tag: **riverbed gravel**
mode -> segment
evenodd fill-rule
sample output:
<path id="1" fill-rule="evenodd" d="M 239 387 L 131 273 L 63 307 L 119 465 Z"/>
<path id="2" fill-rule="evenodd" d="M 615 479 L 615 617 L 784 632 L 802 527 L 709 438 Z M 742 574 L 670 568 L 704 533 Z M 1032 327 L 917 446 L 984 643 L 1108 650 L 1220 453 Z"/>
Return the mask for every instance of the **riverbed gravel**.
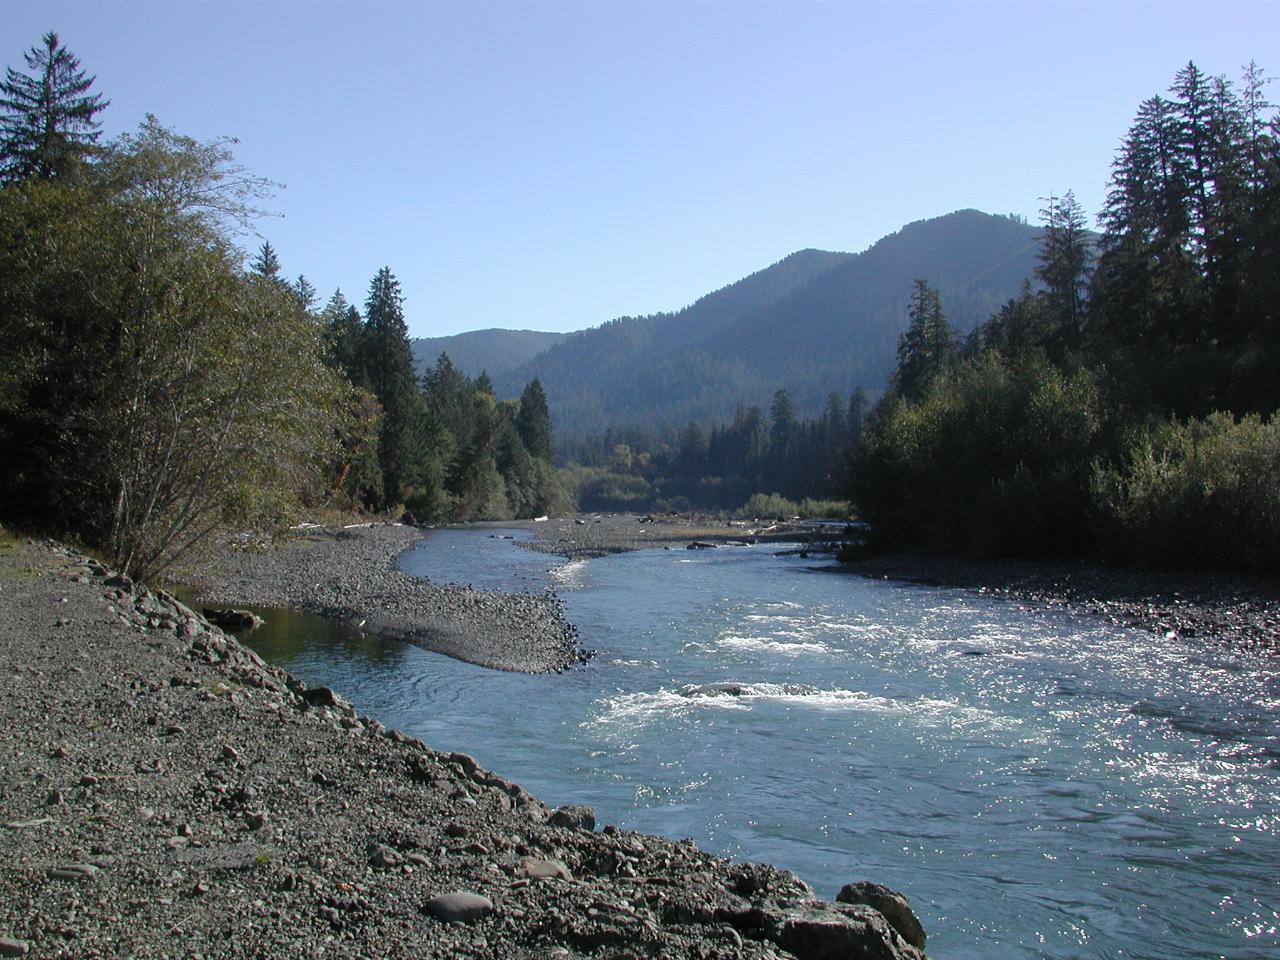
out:
<path id="1" fill-rule="evenodd" d="M 466 586 L 432 583 L 405 574 L 396 567 L 397 556 L 416 545 L 429 531 L 397 524 L 376 523 L 337 528 L 307 527 L 289 541 L 266 549 L 251 549 L 228 543 L 216 557 L 187 572 L 180 581 L 195 588 L 201 602 L 214 606 L 242 604 L 294 608 L 333 618 L 373 633 L 402 640 L 479 665 L 498 669 L 535 673 L 559 671 L 582 661 L 587 655 L 578 644 L 575 629 L 566 622 L 555 594 L 516 594 L 476 590 Z"/>
<path id="2" fill-rule="evenodd" d="M 58 544 L 0 540 L 0 876 L 0 955 L 38 957 L 218 958 L 675 957 L 719 958 L 920 957 L 921 932 L 901 899 L 879 887 L 851 883 L 834 903 L 818 899 L 789 872 L 712 857 L 692 844 L 597 826 L 588 807 L 549 809 L 529 793 L 462 754 L 435 749 L 366 717 L 333 690 L 307 688 L 165 593 L 151 591 Z M 267 589 L 260 599 L 287 599 Z"/>
<path id="3" fill-rule="evenodd" d="M 901 554 L 874 555 L 838 566 L 823 549 L 824 542 L 842 535 L 838 526 L 823 531 L 785 520 L 724 521 L 690 516 L 645 518 L 627 514 L 603 514 L 523 524 L 536 534 L 531 548 L 575 559 L 648 548 L 681 548 L 695 541 L 727 547 L 736 542 L 786 542 L 827 560 L 822 567 L 831 572 L 967 589 L 1042 606 L 1065 607 L 1121 625 L 1146 630 L 1165 640 L 1181 639 L 1224 643 L 1280 653 L 1280 583 L 1273 579 L 1224 573 L 1166 571 L 1074 561 L 1027 561 L 985 560 L 953 555 Z"/>
<path id="4" fill-rule="evenodd" d="M 841 566 L 844 572 L 869 577 L 964 588 L 1034 604 L 1064 608 L 1095 615 L 1115 624 L 1147 630 L 1162 640 L 1224 643 L 1235 647 L 1280 653 L 1280 582 L 1260 577 L 1214 573 L 1165 571 L 1074 562 L 976 560 L 962 557 L 903 554 L 872 557 Z"/>

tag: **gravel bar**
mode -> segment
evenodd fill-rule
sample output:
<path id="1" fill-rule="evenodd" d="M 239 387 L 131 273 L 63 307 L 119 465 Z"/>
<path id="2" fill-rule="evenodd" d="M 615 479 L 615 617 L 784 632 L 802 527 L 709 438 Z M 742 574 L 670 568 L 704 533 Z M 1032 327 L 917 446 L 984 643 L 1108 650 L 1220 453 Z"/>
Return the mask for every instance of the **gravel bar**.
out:
<path id="1" fill-rule="evenodd" d="M 477 958 L 772 958 L 867 957 L 907 960 L 922 958 L 923 931 L 903 898 L 873 883 L 848 884 L 833 902 L 821 900 L 790 872 L 710 856 L 691 844 L 605 827 L 598 832 L 589 807 L 554 809 L 462 753 L 441 752 L 365 716 L 333 690 L 305 687 L 163 592 L 148 590 L 63 546 L 0 540 L 0 873 L 0 956 L 55 958 Z M 404 544 L 406 533 L 380 531 L 340 543 Z M 279 603 L 287 594 L 266 591 L 254 598 Z"/>
<path id="2" fill-rule="evenodd" d="M 430 532 L 397 524 L 371 524 L 335 529 L 312 527 L 281 546 L 264 550 L 225 549 L 217 560 L 181 579 L 196 588 L 201 600 L 210 605 L 243 604 L 271 607 L 290 607 L 341 620 L 373 633 L 410 642 L 427 649 L 487 667 L 529 673 L 559 672 L 589 656 L 578 645 L 576 630 L 566 622 L 555 594 L 535 595 L 480 591 L 465 586 L 432 584 L 399 571 L 395 560 Z"/>

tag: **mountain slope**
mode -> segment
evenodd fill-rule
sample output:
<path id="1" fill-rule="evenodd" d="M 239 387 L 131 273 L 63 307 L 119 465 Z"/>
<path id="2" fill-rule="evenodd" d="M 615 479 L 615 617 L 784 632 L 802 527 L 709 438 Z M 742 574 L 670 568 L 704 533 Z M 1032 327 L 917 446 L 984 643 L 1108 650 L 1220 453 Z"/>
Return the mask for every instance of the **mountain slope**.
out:
<path id="1" fill-rule="evenodd" d="M 535 375 L 545 386 L 558 435 L 565 437 L 601 432 L 611 426 L 681 426 L 692 418 L 710 422 L 728 419 L 740 404 L 767 406 L 777 388 L 786 386 L 801 415 L 816 415 L 827 393 L 847 394 L 857 385 L 873 392 L 883 389 L 895 365 L 897 340 L 907 323 L 907 305 L 914 278 L 923 278 L 939 291 L 947 318 L 964 334 L 988 317 L 1033 275 L 1039 228 L 1005 217 L 967 210 L 908 225 L 858 255 L 801 251 L 674 314 L 616 320 L 569 336 L 566 340 L 495 380 L 500 396 L 514 396 Z"/>
<path id="2" fill-rule="evenodd" d="M 599 405 L 615 383 L 627 383 L 634 379 L 636 364 L 645 358 L 671 352 L 715 336 L 753 312 L 769 306 L 794 293 L 825 272 L 851 259 L 850 255 L 806 249 L 704 297 L 677 313 L 615 319 L 590 329 L 570 334 L 565 340 L 517 368 L 492 376 L 499 397 L 515 396 L 534 375 L 541 379 L 553 406 L 553 420 L 558 428 L 577 432 L 596 428 L 601 419 L 589 415 L 589 408 Z M 553 394 L 563 402 L 558 412 Z M 580 407 L 586 418 L 576 414 Z"/>
<path id="3" fill-rule="evenodd" d="M 522 365 L 565 339 L 566 334 L 523 330 L 487 329 L 443 337 L 412 339 L 410 343 L 413 354 L 415 369 L 419 375 L 435 363 L 441 353 L 447 353 L 454 366 L 470 377 L 474 377 L 486 370 L 492 377 Z"/>

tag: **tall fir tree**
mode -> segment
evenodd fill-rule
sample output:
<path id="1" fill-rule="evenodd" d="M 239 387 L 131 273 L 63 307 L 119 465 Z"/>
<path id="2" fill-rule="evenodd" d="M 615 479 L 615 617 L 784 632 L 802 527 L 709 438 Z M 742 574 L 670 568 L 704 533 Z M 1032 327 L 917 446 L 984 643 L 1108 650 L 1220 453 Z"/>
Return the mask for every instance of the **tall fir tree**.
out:
<path id="1" fill-rule="evenodd" d="M 1051 196 L 1044 199 L 1045 205 L 1040 212 L 1044 229 L 1041 235 L 1036 276 L 1044 284 L 1049 313 L 1055 332 L 1068 348 L 1075 349 L 1081 345 L 1090 267 L 1091 253 L 1084 211 L 1070 189 L 1063 197 Z"/>
<path id="2" fill-rule="evenodd" d="M 383 408 L 382 431 L 379 440 L 379 457 L 383 475 L 382 506 L 390 507 L 399 502 L 413 467 L 411 462 L 412 432 L 419 412 L 420 397 L 414 372 L 412 354 L 402 308 L 403 298 L 399 284 L 389 267 L 383 267 L 374 278 L 366 301 L 361 363 L 369 388 Z"/>
<path id="3" fill-rule="evenodd" d="M 347 301 L 341 290 L 337 289 L 320 313 L 323 326 L 326 349 L 326 359 L 330 366 L 340 370 L 354 386 L 367 386 L 361 364 L 362 358 L 363 322 L 357 309 Z"/>
<path id="4" fill-rule="evenodd" d="M 85 75 L 77 58 L 62 46 L 56 33 L 50 32 L 43 37 L 41 46 L 33 47 L 23 55 L 30 75 L 8 68 L 5 80 L 0 85 L 0 177 L 11 181 L 30 178 L 51 179 L 64 174 L 90 154 L 100 134 L 97 115 L 110 104 L 99 94 L 89 94 L 96 77 Z"/>
<path id="5" fill-rule="evenodd" d="M 955 354 L 954 336 L 943 312 L 939 295 L 922 279 L 915 279 L 908 309 L 909 323 L 907 330 L 900 337 L 898 349 L 898 365 L 893 377 L 893 383 L 900 395 L 911 400 L 920 399 L 933 381 L 947 368 Z"/>
<path id="6" fill-rule="evenodd" d="M 516 425 L 519 436 L 530 456 L 546 461 L 551 461 L 553 451 L 550 414 L 547 397 L 539 380 L 535 377 L 525 388 L 520 399 L 520 405 Z"/>

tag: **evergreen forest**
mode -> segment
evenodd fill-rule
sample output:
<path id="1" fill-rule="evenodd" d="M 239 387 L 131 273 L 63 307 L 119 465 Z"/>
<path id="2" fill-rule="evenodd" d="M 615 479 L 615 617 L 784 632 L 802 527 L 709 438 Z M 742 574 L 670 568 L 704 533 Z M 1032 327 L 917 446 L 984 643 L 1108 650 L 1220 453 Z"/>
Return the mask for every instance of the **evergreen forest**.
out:
<path id="1" fill-rule="evenodd" d="M 423 380 L 415 376 L 398 283 L 389 268 L 373 277 L 361 312 L 337 291 L 322 309 L 306 276 L 285 279 L 276 250 L 265 241 L 250 259 L 239 244 L 259 220 L 275 185 L 237 165 L 229 138 L 199 143 L 146 116 L 135 132 L 102 142 L 99 115 L 110 105 L 56 34 L 50 33 L 24 55 L 26 70 L 8 68 L 0 94 L 0 431 L 6 469 L 0 476 L 0 517 L 99 548 L 118 569 L 135 576 L 154 576 L 221 530 L 282 531 L 307 507 L 399 511 L 402 504 L 424 521 L 529 516 L 572 508 L 551 464 L 551 429 L 545 396 L 535 379 L 519 401 L 498 402 L 486 377 L 462 377 L 443 356 Z"/>
<path id="2" fill-rule="evenodd" d="M 73 54 L 50 32 L 0 82 L 0 441 L 0 518 L 91 545 L 132 576 L 154 576 L 225 529 L 280 533 L 308 510 L 363 511 L 428 523 L 608 510 L 689 510 L 856 515 L 869 522 L 875 547 L 1010 556 L 1072 556 L 1277 573 L 1280 563 L 1280 131 L 1262 72 L 1251 66 L 1237 83 L 1184 66 L 1166 92 L 1142 103 L 1116 157 L 1097 233 L 1072 193 L 1044 198 L 1040 226 L 970 210 L 909 226 L 859 255 L 801 251 L 674 314 L 617 320 L 567 337 L 522 331 L 516 342 L 493 330 L 456 339 L 468 349 L 464 371 L 445 353 L 415 362 L 400 285 L 390 267 L 378 271 L 358 305 L 336 290 L 323 304 L 304 274 L 289 280 L 269 240 L 245 248 L 276 185 L 240 167 L 228 138 L 200 143 L 147 116 L 134 131 L 104 142 L 98 119 L 109 104 Z"/>
<path id="3" fill-rule="evenodd" d="M 945 301 L 924 277 L 917 281 L 890 388 L 866 422 L 847 490 L 881 547 L 1029 556 L 1080 555 L 1159 565 L 1280 571 L 1280 176 L 1280 131 L 1261 71 L 1250 65 L 1239 83 L 1205 74 L 1191 62 L 1177 73 L 1168 92 L 1143 101 L 1115 159 L 1099 237 L 1088 232 L 1086 215 L 1071 193 L 1046 199 L 1035 280 L 965 339 L 947 322 Z"/>

